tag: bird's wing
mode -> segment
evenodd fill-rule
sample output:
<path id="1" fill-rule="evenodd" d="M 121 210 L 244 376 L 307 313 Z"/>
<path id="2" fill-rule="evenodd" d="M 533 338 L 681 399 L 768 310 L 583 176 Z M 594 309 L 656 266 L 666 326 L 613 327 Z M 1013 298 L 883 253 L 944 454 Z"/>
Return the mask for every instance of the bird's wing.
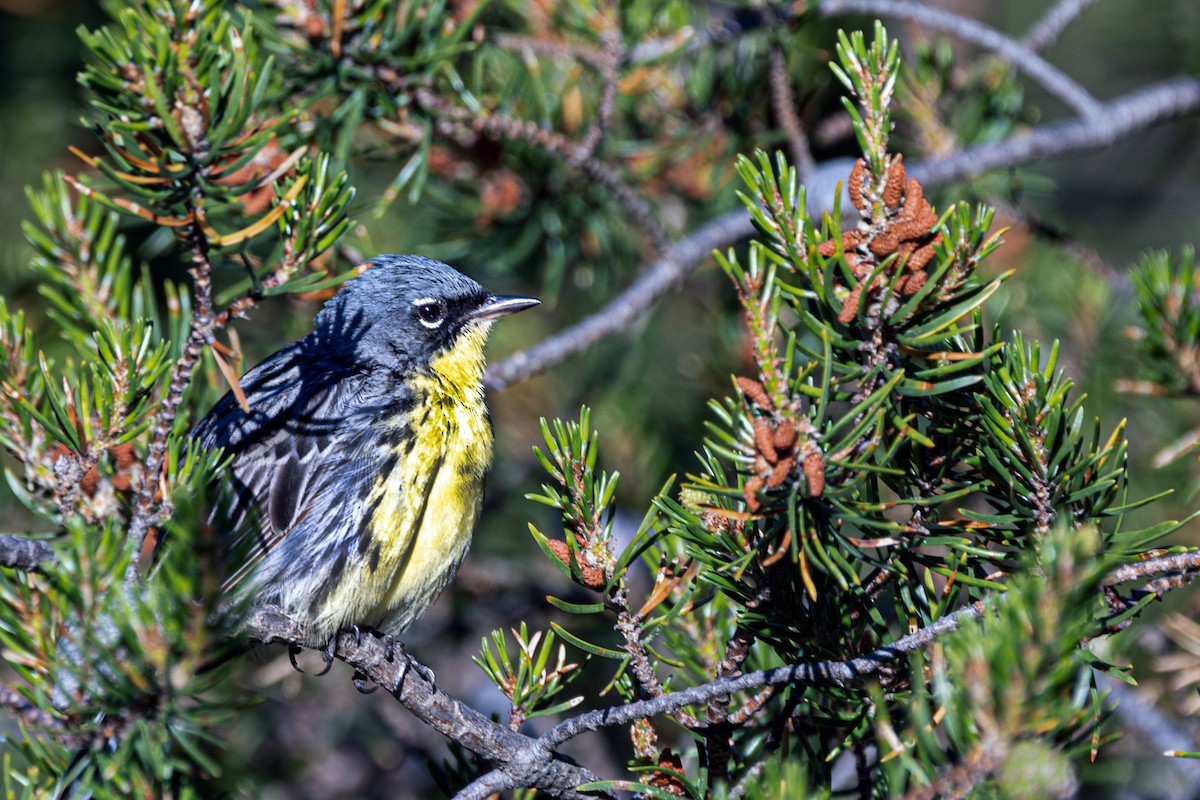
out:
<path id="1" fill-rule="evenodd" d="M 237 583 L 307 517 L 315 515 L 325 517 L 349 496 L 361 495 L 370 489 L 373 440 L 370 419 L 404 399 L 380 385 L 380 375 L 365 371 L 350 374 L 343 368 L 303 359 L 297 351 L 303 340 L 269 358 L 242 378 L 241 385 L 251 410 L 248 415 L 231 394 L 221 399 L 195 428 L 192 434 L 204 448 L 222 447 L 233 459 L 232 496 L 221 513 L 240 567 L 227 581 L 227 587 Z"/>

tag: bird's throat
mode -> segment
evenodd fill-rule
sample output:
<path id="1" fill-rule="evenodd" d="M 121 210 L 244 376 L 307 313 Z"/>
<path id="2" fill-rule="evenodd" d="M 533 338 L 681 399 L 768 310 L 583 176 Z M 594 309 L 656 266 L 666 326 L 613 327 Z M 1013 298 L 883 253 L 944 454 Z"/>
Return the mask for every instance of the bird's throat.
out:
<path id="1" fill-rule="evenodd" d="M 490 322 L 469 324 L 458 336 L 453 346 L 435 357 L 430 363 L 430 371 L 439 385 L 435 391 L 450 395 L 455 402 L 471 402 L 482 393 L 482 379 L 485 362 L 484 352 Z"/>

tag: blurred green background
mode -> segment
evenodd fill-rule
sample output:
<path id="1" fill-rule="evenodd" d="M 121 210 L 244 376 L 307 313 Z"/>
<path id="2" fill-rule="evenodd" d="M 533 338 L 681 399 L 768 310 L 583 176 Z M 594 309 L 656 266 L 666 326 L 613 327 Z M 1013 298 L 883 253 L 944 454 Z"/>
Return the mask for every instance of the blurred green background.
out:
<path id="1" fill-rule="evenodd" d="M 539 442 L 538 417 L 574 416 L 583 402 L 593 407 L 606 467 L 622 472 L 620 498 L 634 523 L 668 475 L 692 470 L 709 399 L 729 392 L 729 375 L 745 368 L 743 342 L 732 290 L 711 263 L 660 302 L 648 318 L 559 368 L 490 398 L 500 452 L 475 548 L 452 588 L 405 638 L 411 650 L 432 667 L 447 690 L 484 710 L 500 708 L 502 701 L 469 660 L 484 632 L 545 616 L 544 594 L 567 591 L 526 533 L 528 520 L 553 530 L 553 514 L 522 499 L 541 479 L 530 449 Z M 1137 522 L 1183 517 L 1193 508 L 1198 464 L 1191 455 L 1158 469 L 1151 459 L 1200 424 L 1195 403 L 1120 394 L 1115 381 L 1137 377 L 1137 355 L 1125 329 L 1136 321 L 1131 292 L 1120 277 L 1141 252 L 1200 241 L 1200 117 L 1159 125 L 1103 152 L 1060 157 L 1020 169 L 1020 182 L 1003 173 L 933 193 L 936 205 L 961 197 L 1018 205 L 1075 239 L 1117 274 L 1115 279 L 1062 245 L 1037 236 L 1020 220 L 1004 214 L 1008 241 L 986 268 L 989 273 L 1016 269 L 989 312 L 989 321 L 1043 340 L 1061 339 L 1063 363 L 1106 430 L 1128 417 L 1133 496 L 1174 489 L 1174 495 L 1139 512 Z M 423 762 L 444 757 L 442 743 L 393 702 L 358 698 L 345 678 L 316 681 L 295 672 L 273 651 L 248 666 L 245 679 L 268 696 L 260 711 L 229 726 L 247 768 L 275 775 L 262 797 L 425 796 L 432 788 Z M 23 191 L 47 170 L 79 168 L 67 146 L 88 146 L 90 135 L 79 123 L 84 104 L 74 78 L 83 54 L 74 29 L 102 25 L 106 18 L 97 4 L 80 0 L 0 0 L 0 293 L 28 312 L 36 329 L 41 307 L 20 225 L 28 215 Z M 496 327 L 491 350 L 494 359 L 531 344 L 598 307 L 632 276 L 582 268 L 548 276 L 539 263 L 473 255 L 468 236 L 431 242 L 430 231 L 437 231 L 436 196 L 414 207 L 400 198 L 381 219 L 371 212 L 400 164 L 366 158 L 349 166 L 358 191 L 360 235 L 370 252 L 420 252 L 445 258 L 500 292 L 541 294 L 546 306 Z M 1090 7 L 1044 55 L 1102 100 L 1168 77 L 1200 71 L 1200 5 L 1193 0 L 1103 0 Z M 279 297 L 236 326 L 249 364 L 307 330 L 315 305 Z M 942 4 L 1017 36 L 1049 5 L 1033 0 Z M 1096 770 L 1114 785 L 1156 779 L 1149 759 L 1109 759 Z M 1056 102 L 1026 83 L 1023 122 L 1036 123 L 1064 115 Z M 24 532 L 36 523 L 0 485 L 0 532 Z M 736 207 L 731 170 L 714 177 L 713 212 Z M 886 21 L 906 50 L 924 35 L 911 25 Z M 834 43 L 828 24 L 813 33 L 818 57 Z M 818 147 L 817 159 L 850 153 L 844 141 Z M 565 202 L 589 203 L 586 184 L 569 188 Z M 1170 606 L 1190 613 L 1196 602 L 1172 595 Z M 1197 540 L 1195 527 L 1178 534 L 1180 542 Z M 162 275 L 179 269 L 155 262 Z"/>

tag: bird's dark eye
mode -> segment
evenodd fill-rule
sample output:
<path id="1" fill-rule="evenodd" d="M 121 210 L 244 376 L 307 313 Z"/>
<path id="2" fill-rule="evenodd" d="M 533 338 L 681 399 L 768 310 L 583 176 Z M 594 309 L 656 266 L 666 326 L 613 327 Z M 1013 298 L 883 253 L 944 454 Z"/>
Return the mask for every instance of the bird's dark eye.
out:
<path id="1" fill-rule="evenodd" d="M 436 301 L 420 301 L 416 306 L 417 315 L 421 323 L 425 326 L 431 328 L 435 328 L 440 326 L 444 319 L 444 309 L 441 303 Z"/>

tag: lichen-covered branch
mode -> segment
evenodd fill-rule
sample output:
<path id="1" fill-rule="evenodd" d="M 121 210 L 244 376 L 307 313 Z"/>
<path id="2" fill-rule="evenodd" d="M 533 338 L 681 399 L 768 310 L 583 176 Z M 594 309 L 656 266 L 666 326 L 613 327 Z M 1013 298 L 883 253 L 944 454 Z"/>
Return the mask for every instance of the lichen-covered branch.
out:
<path id="1" fill-rule="evenodd" d="M 923 183 L 932 184 L 961 180 L 991 170 L 1015 166 L 1039 159 L 1109 146 L 1157 123 L 1193 113 L 1200 107 L 1200 79 L 1188 77 L 1168 80 L 1142 88 L 1104 103 L 1098 112 L 1087 117 L 1045 124 L 997 143 L 970 147 L 945 157 L 913 164 L 910 169 Z"/>
<path id="2" fill-rule="evenodd" d="M 45 540 L 35 539 L 7 534 L 0 534 L 0 567 L 29 571 L 36 571 L 44 564 L 54 558 L 52 546 Z"/>
<path id="3" fill-rule="evenodd" d="M 1101 111 L 1086 117 L 1046 124 L 997 143 L 966 148 L 943 157 L 915 161 L 908 165 L 909 174 L 928 187 L 964 180 L 991 170 L 1016 166 L 1047 157 L 1109 146 L 1163 121 L 1194 113 L 1200 106 L 1200 79 L 1180 78 L 1145 87 L 1102 104 Z M 643 270 L 641 276 L 594 314 L 529 348 L 489 367 L 487 384 L 496 390 L 524 380 L 559 364 L 610 335 L 626 329 L 661 297 L 707 260 L 713 250 L 729 247 L 753 234 L 754 227 L 745 211 L 738 210 L 714 219 L 672 244 L 665 254 Z M 833 186 L 848 170 L 842 160 L 818 164 L 808 180 L 808 186 Z M 819 212 L 833 199 L 809 190 L 808 199 Z"/>
<path id="4" fill-rule="evenodd" d="M 398 643 L 388 637 L 368 636 L 357 637 L 353 632 L 344 632 L 337 639 L 335 657 L 347 663 L 363 676 L 384 688 L 416 716 L 432 728 L 496 765 L 496 769 L 510 777 L 501 783 L 536 787 L 556 797 L 581 798 L 586 796 L 574 791 L 574 787 L 599 779 L 585 769 L 560 759 L 547 744 L 511 730 L 446 694 L 428 679 L 423 668 L 414 665 Z M 301 645 L 306 641 L 304 625 L 285 616 L 278 607 L 268 606 L 259 609 L 244 623 L 244 631 L 256 642 Z"/>

